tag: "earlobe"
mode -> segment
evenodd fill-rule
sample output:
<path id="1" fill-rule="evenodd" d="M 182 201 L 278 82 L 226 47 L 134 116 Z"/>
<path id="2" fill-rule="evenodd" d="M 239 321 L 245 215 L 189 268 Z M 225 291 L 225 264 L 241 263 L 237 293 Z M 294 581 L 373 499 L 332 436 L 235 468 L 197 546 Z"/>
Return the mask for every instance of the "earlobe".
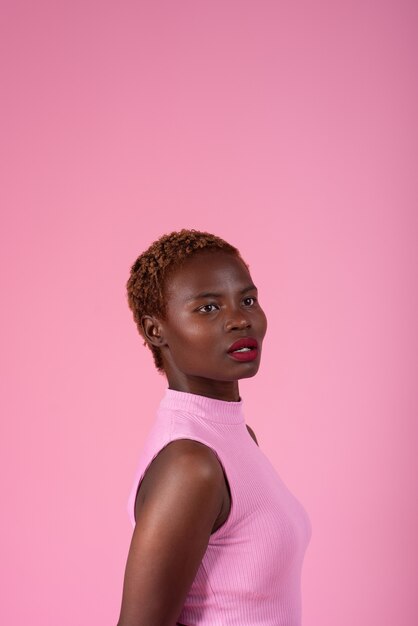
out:
<path id="1" fill-rule="evenodd" d="M 141 318 L 141 323 L 146 341 L 155 346 L 160 347 L 164 344 L 163 331 L 162 327 L 158 319 L 148 315 L 146 315 Z"/>

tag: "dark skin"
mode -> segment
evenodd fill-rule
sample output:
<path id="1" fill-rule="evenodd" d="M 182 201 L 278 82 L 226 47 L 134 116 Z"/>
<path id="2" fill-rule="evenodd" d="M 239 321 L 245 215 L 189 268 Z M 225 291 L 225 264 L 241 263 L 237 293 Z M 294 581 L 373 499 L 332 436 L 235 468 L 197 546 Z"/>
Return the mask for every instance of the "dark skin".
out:
<path id="1" fill-rule="evenodd" d="M 161 450 L 148 469 L 138 491 L 135 508 L 136 524 L 131 543 L 126 568 L 121 611 L 118 626 L 182 626 L 177 621 L 209 542 L 210 535 L 227 520 L 231 504 L 229 486 L 218 459 L 209 447 L 196 441 L 185 439 L 173 441 Z M 255 375 L 259 369 L 262 343 L 267 327 L 267 320 L 258 302 L 257 290 L 246 267 L 241 260 L 223 251 L 203 250 L 187 259 L 181 267 L 174 270 L 165 289 L 167 308 L 165 319 L 145 315 L 142 320 L 146 341 L 160 348 L 169 388 L 226 401 L 240 401 L 238 381 Z M 254 361 L 240 362 L 235 360 L 227 352 L 232 343 L 243 337 L 254 337 L 259 343 L 259 355 Z M 249 433 L 257 443 L 254 432 L 247 426 Z"/>

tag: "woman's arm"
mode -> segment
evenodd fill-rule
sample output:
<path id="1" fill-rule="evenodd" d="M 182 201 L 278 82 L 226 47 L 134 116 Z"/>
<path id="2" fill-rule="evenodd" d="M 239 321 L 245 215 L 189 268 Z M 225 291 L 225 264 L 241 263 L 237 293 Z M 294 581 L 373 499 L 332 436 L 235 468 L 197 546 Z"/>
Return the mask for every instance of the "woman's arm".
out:
<path id="1" fill-rule="evenodd" d="M 176 440 L 165 447 L 151 464 L 141 485 L 136 504 L 136 523 L 129 551 L 125 574 L 121 611 L 118 626 L 174 626 L 180 614 L 189 589 L 194 579 L 207 547 L 212 529 L 222 507 L 224 477 L 220 463 L 213 452 L 207 446 L 191 440 Z"/>

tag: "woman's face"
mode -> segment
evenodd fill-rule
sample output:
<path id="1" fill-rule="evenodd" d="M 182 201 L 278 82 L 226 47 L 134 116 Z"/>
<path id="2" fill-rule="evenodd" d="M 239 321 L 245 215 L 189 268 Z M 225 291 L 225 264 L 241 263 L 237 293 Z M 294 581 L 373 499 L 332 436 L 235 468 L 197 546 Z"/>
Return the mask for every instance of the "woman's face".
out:
<path id="1" fill-rule="evenodd" d="M 187 259 L 184 264 L 169 276 L 165 289 L 167 306 L 165 319 L 161 323 L 163 341 L 161 345 L 165 370 L 168 379 L 184 381 L 187 389 L 187 381 L 232 381 L 253 376 L 257 373 L 260 363 L 262 344 L 267 328 L 266 317 L 258 301 L 257 290 L 245 265 L 240 259 L 222 251 L 204 250 Z M 234 347 L 236 351 L 231 351 L 231 347 L 239 340 L 244 341 Z"/>

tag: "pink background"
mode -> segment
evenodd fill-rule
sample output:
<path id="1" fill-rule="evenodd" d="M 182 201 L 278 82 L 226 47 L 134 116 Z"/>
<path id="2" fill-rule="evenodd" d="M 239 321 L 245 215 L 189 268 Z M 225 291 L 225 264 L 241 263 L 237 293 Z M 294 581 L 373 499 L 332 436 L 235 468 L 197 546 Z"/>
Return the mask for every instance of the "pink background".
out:
<path id="1" fill-rule="evenodd" d="M 285 482 L 305 505 L 314 527 L 302 579 L 304 626 L 410 626 L 418 620 L 417 593 L 417 323 L 417 3 L 397 0 L 291 2 L 241 1 L 38 2 L 3 0 L 1 8 L 1 99 L 2 331 L 3 336 L 1 446 L 1 624 L 24 626 L 99 626 L 116 624 L 131 529 L 125 508 L 140 448 L 166 384 L 138 336 L 124 297 L 130 263 L 159 235 L 185 226 L 212 231 L 238 246 L 249 263 L 270 322 L 259 376 L 240 385 L 247 419 Z"/>

